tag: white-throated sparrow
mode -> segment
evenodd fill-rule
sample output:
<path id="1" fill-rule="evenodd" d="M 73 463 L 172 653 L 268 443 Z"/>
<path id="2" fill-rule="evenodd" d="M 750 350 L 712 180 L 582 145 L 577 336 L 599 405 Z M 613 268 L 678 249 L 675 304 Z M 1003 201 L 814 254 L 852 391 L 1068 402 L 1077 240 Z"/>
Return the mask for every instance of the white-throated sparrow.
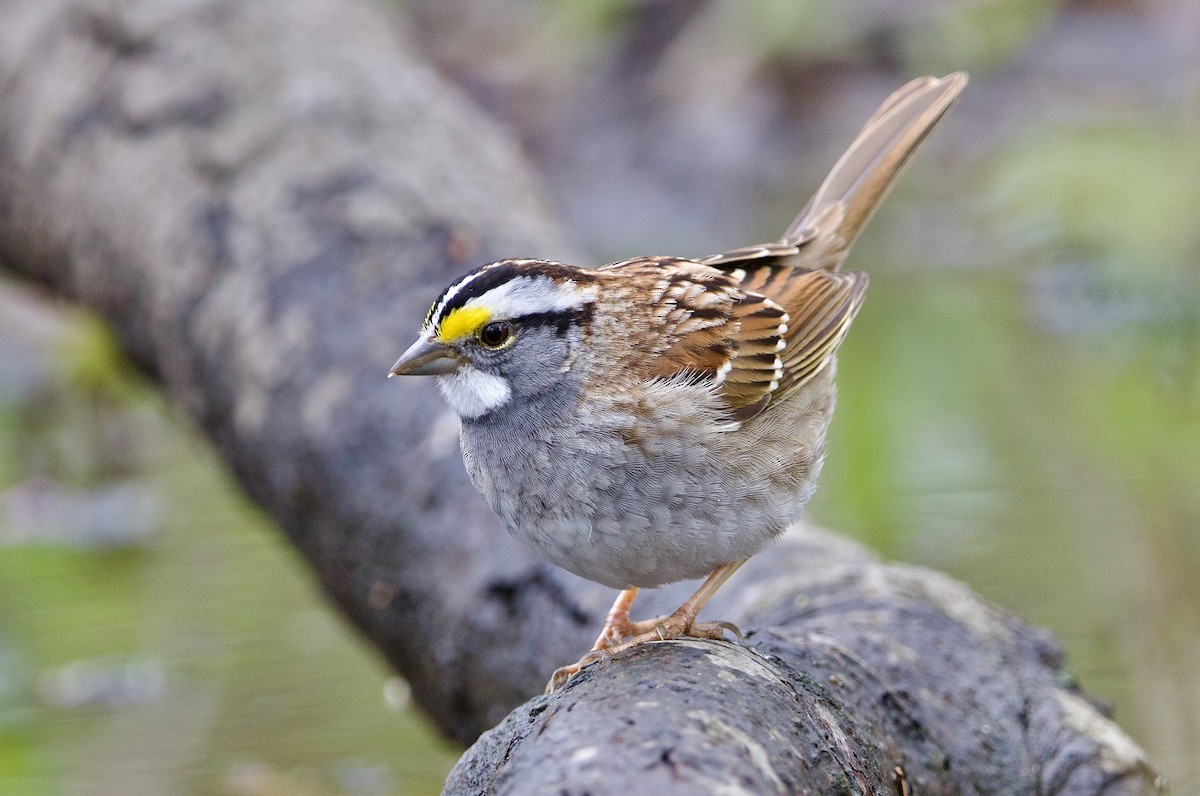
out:
<path id="1" fill-rule="evenodd" d="M 731 624 L 695 622 L 700 608 L 737 568 L 796 519 L 814 490 L 835 398 L 835 354 L 863 300 L 868 276 L 836 269 L 911 154 L 967 84 L 965 74 L 913 80 L 884 101 L 781 240 L 706 258 L 641 257 L 590 270 L 543 260 L 511 259 L 487 264 L 450 285 L 431 307 L 418 339 L 397 361 L 391 375 L 435 375 L 446 399 L 461 418 L 461 447 L 469 476 L 511 533 L 549 561 L 581 576 L 621 590 L 591 654 L 555 673 L 552 688 L 602 651 L 679 636 L 719 638 Z M 628 613 L 638 589 L 708 575 L 701 588 L 669 616 L 634 623 Z"/>

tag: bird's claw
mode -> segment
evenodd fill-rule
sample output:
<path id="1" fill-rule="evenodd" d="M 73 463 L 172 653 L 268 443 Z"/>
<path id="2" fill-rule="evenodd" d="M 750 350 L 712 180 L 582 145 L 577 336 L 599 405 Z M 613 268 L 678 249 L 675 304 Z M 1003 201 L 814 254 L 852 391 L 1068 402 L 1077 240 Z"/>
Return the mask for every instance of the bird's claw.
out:
<path id="1" fill-rule="evenodd" d="M 562 686 L 572 678 L 581 668 L 578 664 L 571 664 L 559 668 L 555 670 L 545 688 L 544 693 L 549 695 Z"/>
<path id="2" fill-rule="evenodd" d="M 688 623 L 685 619 L 673 614 L 654 621 L 653 629 L 639 636 L 626 641 L 663 641 L 684 638 L 697 638 L 717 640 L 724 640 L 727 633 L 731 634 L 740 642 L 744 641 L 744 636 L 736 625 L 728 621 L 692 622 Z"/>
<path id="3" fill-rule="evenodd" d="M 571 664 L 559 668 L 552 674 L 544 693 L 549 694 L 566 684 L 572 677 L 584 668 L 590 665 L 607 660 L 611 657 L 611 653 L 604 649 L 593 649 L 583 656 L 577 663 Z"/>
<path id="4" fill-rule="evenodd" d="M 713 621 L 711 622 L 695 623 L 686 631 L 682 635 L 686 637 L 704 638 L 718 640 L 724 640 L 727 632 L 733 635 L 739 643 L 744 642 L 744 636 L 736 625 L 727 621 Z"/>

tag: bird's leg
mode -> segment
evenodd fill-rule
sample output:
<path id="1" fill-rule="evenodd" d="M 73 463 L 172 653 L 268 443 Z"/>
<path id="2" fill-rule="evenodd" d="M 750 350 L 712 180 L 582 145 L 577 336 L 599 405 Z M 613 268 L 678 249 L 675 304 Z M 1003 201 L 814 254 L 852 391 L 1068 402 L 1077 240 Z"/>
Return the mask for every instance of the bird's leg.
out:
<path id="1" fill-rule="evenodd" d="M 638 587 L 631 587 L 621 591 L 618 595 L 607 615 L 602 631 L 593 646 L 593 651 L 606 649 L 617 644 L 641 632 L 629 618 L 629 612 L 639 592 Z"/>
<path id="2" fill-rule="evenodd" d="M 699 612 L 725 581 L 735 573 L 748 558 L 717 566 L 688 600 L 673 613 L 654 619 L 634 622 L 629 619 L 628 612 L 637 594 L 636 587 L 621 592 L 611 608 L 603 630 L 593 649 L 577 662 L 557 669 L 545 689 L 548 694 L 565 683 L 584 666 L 643 643 L 660 640 L 670 640 L 685 637 L 722 639 L 728 630 L 740 639 L 742 635 L 739 629 L 731 623 L 722 621 L 699 623 L 695 621 Z"/>
<path id="3" fill-rule="evenodd" d="M 730 622 L 721 621 L 697 623 L 696 618 L 701 609 L 716 592 L 748 559 L 743 559 L 716 567 L 691 597 L 673 613 L 648 620 L 630 622 L 626 641 L 618 647 L 609 647 L 610 654 L 648 641 L 677 639 L 683 637 L 722 639 L 727 631 L 732 633 L 739 639 L 743 638 L 740 630 Z"/>
<path id="4" fill-rule="evenodd" d="M 555 671 L 546 688 L 546 692 L 550 693 L 568 680 L 585 665 L 593 662 L 603 656 L 605 650 L 620 644 L 632 636 L 641 632 L 629 617 L 629 611 L 639 592 L 638 587 L 631 587 L 621 591 L 608 612 L 603 628 L 590 651 L 576 663 L 561 667 Z"/>

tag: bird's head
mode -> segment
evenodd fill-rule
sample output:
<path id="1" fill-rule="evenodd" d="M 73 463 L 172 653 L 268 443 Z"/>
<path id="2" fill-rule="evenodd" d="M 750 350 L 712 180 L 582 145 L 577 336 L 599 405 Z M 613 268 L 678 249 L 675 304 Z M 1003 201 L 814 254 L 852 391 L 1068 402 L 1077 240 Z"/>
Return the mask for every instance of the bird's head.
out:
<path id="1" fill-rule="evenodd" d="M 434 375 L 450 406 L 464 419 L 475 419 L 503 408 L 514 400 L 530 401 L 565 379 L 590 322 L 599 287 L 587 271 L 563 264 L 534 260 L 503 260 L 482 267 L 453 282 L 432 305 L 417 340 L 394 365 L 389 375 Z"/>

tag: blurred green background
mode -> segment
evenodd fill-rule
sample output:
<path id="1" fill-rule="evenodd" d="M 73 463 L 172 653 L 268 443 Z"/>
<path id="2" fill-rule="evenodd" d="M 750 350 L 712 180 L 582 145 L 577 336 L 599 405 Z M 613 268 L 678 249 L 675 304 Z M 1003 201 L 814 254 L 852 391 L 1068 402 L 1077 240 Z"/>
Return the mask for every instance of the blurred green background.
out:
<path id="1" fill-rule="evenodd" d="M 855 249 L 851 266 L 872 272 L 870 296 L 839 361 L 841 398 L 824 476 L 808 517 L 866 542 L 886 556 L 942 569 L 1063 640 L 1073 674 L 1090 693 L 1111 701 L 1117 721 L 1143 746 L 1180 793 L 1200 793 L 1200 248 L 1200 15 L 1194 2 L 1030 2 L 687 2 L 473 0 L 459 5 L 413 0 L 401 8 L 434 61 L 520 136 L 577 235 L 600 261 L 642 253 L 703 254 L 777 236 L 878 101 L 910 75 L 968 68 L 974 82 Z M 435 793 L 458 752 L 435 738 L 409 706 L 406 689 L 321 599 L 300 561 L 241 495 L 189 422 L 129 368 L 98 321 L 16 285 L 0 282 L 0 793 L 422 794 Z"/>

